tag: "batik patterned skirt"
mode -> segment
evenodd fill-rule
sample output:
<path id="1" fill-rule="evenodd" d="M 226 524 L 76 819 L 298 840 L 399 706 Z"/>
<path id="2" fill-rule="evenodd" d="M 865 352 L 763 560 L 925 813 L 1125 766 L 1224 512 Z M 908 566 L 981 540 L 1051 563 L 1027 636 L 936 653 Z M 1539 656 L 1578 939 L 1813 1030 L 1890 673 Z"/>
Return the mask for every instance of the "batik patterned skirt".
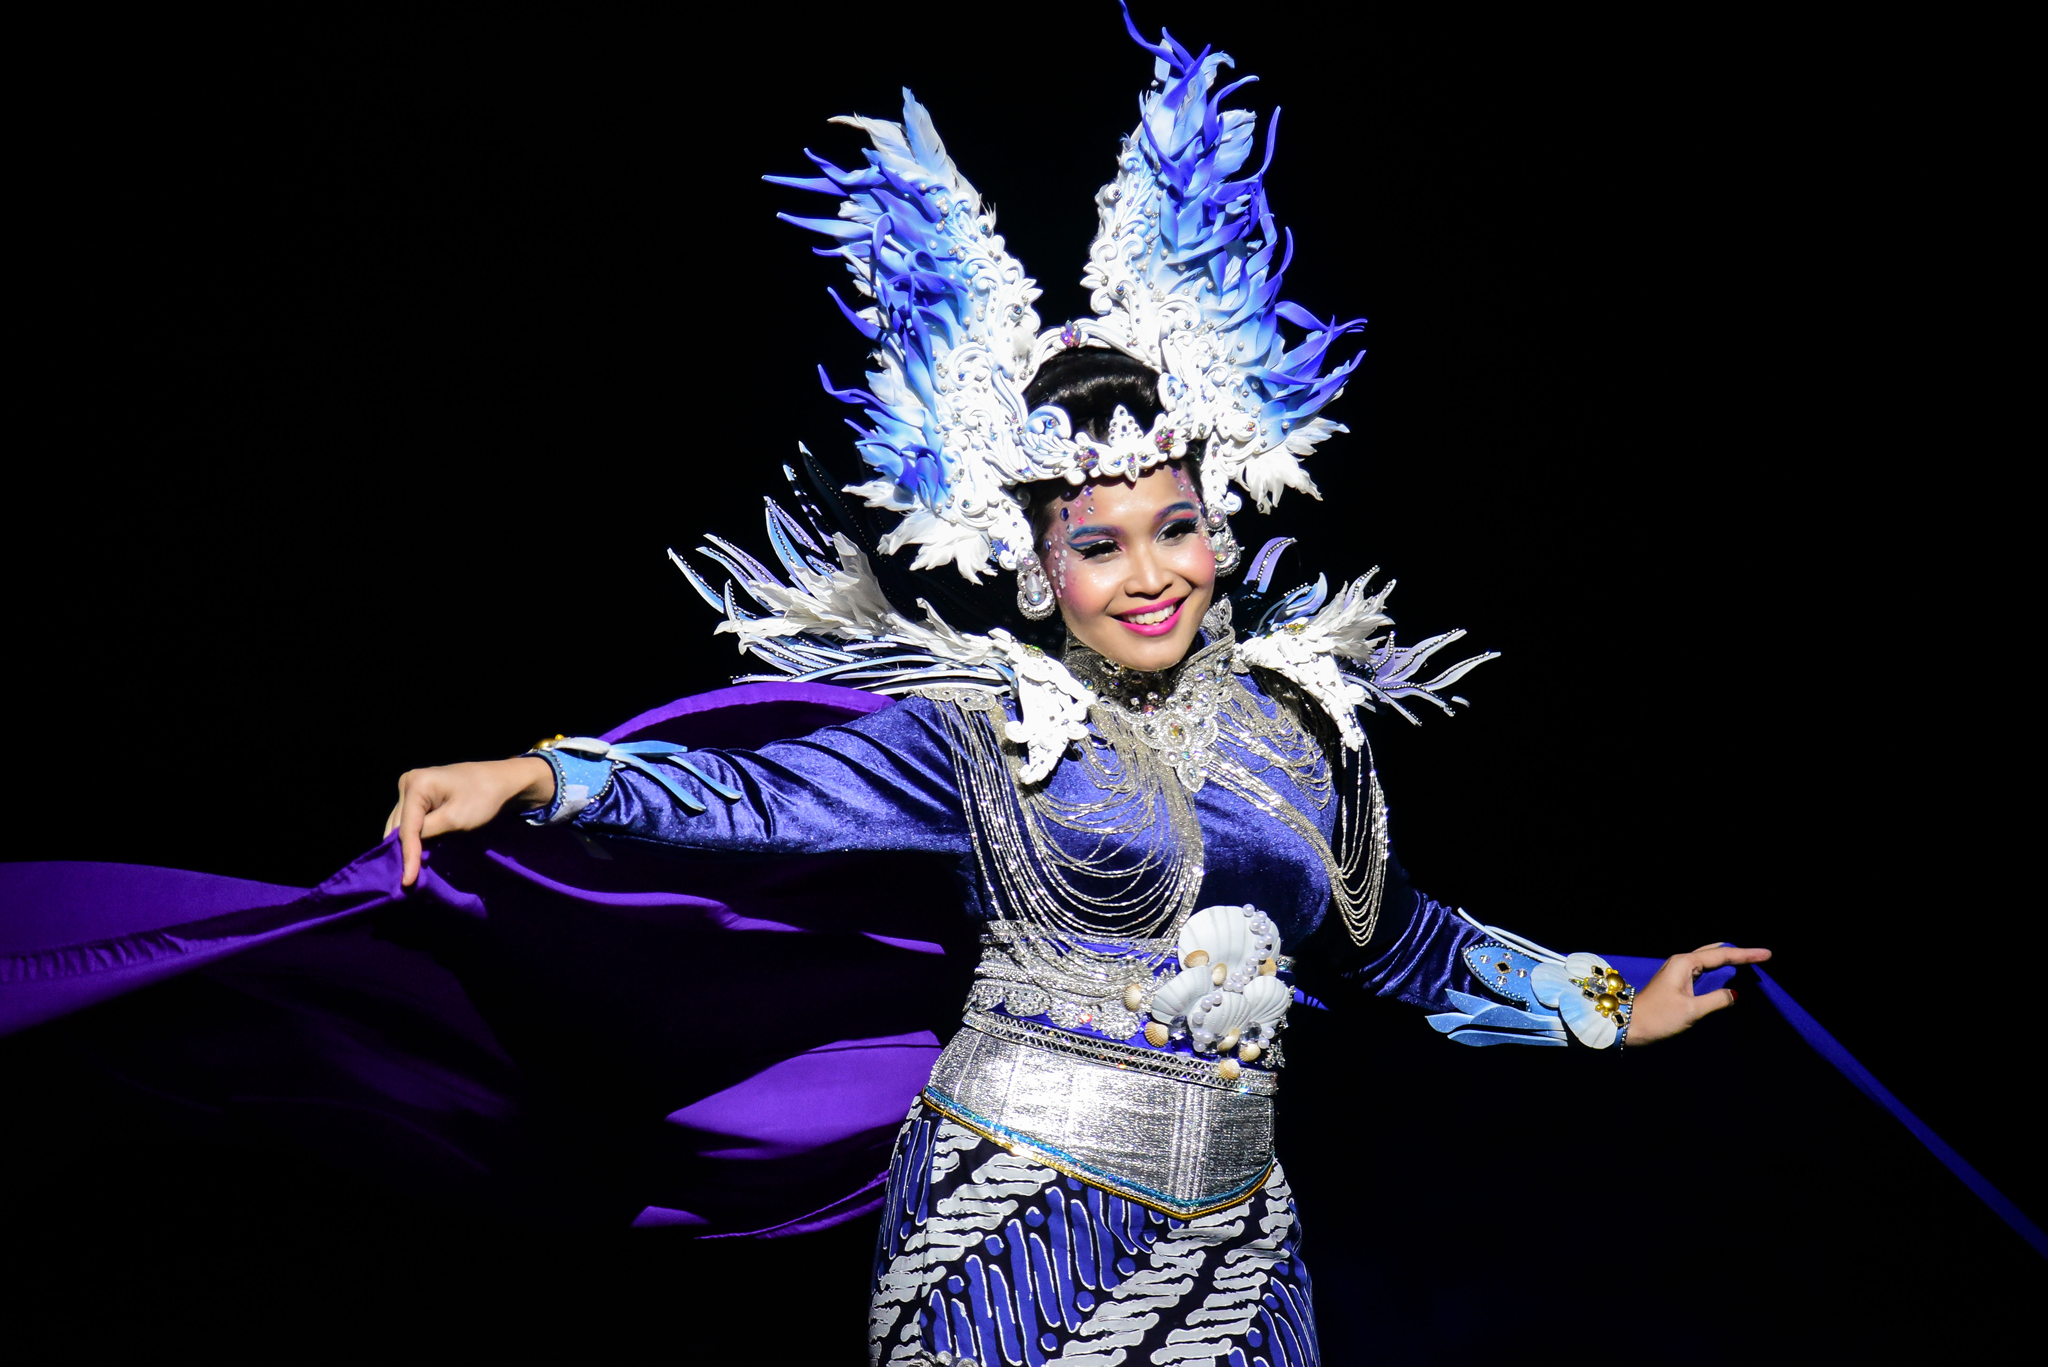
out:
<path id="1" fill-rule="evenodd" d="M 1168 1217 L 1020 1156 L 919 1103 L 897 1137 L 876 1257 L 870 1324 L 871 1362 L 899 1367 L 938 1363 L 984 1367 L 1112 1367 L 1116 1364 L 1215 1364 L 1230 1367 L 1311 1367 L 1318 1362 L 1309 1275 L 1300 1257 L 1300 1226 L 1288 1185 L 1277 1162 L 1266 1185 L 1240 1204 L 1189 1220 Z"/>

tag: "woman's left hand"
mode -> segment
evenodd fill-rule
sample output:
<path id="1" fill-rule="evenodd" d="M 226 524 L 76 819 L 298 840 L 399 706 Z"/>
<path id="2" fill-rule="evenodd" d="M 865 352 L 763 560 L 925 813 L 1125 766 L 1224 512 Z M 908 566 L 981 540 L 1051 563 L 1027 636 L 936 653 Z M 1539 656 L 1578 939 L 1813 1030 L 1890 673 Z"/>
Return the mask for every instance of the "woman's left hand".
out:
<path id="1" fill-rule="evenodd" d="M 1693 994 L 1694 981 L 1704 972 L 1727 965 L 1760 963 L 1772 957 L 1768 949 L 1727 947 L 1717 943 L 1667 959 L 1650 981 L 1636 991 L 1626 1038 L 1629 1046 L 1637 1046 L 1678 1034 L 1705 1015 L 1734 1004 L 1738 993 L 1730 986 L 1699 995 Z"/>

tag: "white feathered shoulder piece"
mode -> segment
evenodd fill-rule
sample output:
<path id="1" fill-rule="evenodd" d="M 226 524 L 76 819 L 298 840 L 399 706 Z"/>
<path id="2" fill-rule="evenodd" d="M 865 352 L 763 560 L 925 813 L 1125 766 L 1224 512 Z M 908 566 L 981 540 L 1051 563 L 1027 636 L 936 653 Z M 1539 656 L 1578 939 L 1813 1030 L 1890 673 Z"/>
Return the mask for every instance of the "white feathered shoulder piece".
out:
<path id="1" fill-rule="evenodd" d="M 1391 579 L 1376 592 L 1367 592 L 1377 567 L 1331 596 L 1325 576 L 1284 596 L 1238 646 L 1234 658 L 1239 671 L 1258 667 L 1283 676 L 1301 688 L 1334 718 L 1346 748 L 1359 749 L 1365 740 L 1356 709 L 1374 710 L 1382 703 L 1413 723 L 1420 720 L 1403 702 L 1422 699 L 1450 714 L 1467 700 L 1444 691 L 1499 652 L 1485 652 L 1454 663 L 1424 682 L 1416 678 L 1438 650 L 1466 636 L 1462 628 L 1442 633 L 1405 647 L 1397 645 L 1384 606 L 1397 583 Z M 1253 574 L 1268 575 L 1281 543 L 1270 543 L 1255 559 Z"/>
<path id="2" fill-rule="evenodd" d="M 984 635 L 954 629 L 923 598 L 917 601 L 922 621 L 905 616 L 890 604 L 865 554 L 845 535 L 829 536 L 835 563 L 825 559 L 824 535 L 768 500 L 767 521 L 770 543 L 789 581 L 731 543 L 713 535 L 698 550 L 734 576 L 719 593 L 675 550 L 668 553 L 698 593 L 726 618 L 715 630 L 738 636 L 741 650 L 772 665 L 777 673 L 742 677 L 734 682 L 824 682 L 895 696 L 931 686 L 963 687 L 1015 696 L 1018 719 L 1005 723 L 1006 738 L 1025 749 L 1021 779 L 1035 783 L 1049 775 L 1070 743 L 1085 738 L 1091 694 L 1059 661 L 999 627 Z M 740 593 L 767 612 L 760 616 L 740 604 Z"/>
<path id="3" fill-rule="evenodd" d="M 1026 750 L 1020 777 L 1033 784 L 1049 776 L 1071 743 L 1085 739 L 1096 694 L 1059 660 L 999 627 L 982 634 L 957 630 L 920 597 L 921 621 L 894 609 L 866 556 L 846 535 L 826 533 L 815 521 L 815 509 L 798 496 L 802 519 L 766 499 L 766 530 L 782 576 L 726 539 L 712 535 L 698 551 L 732 575 L 719 592 L 674 549 L 668 554 L 700 596 L 725 618 L 715 630 L 737 636 L 742 652 L 767 662 L 776 673 L 744 676 L 734 682 L 822 682 L 895 696 L 934 686 L 961 687 L 1015 697 L 1017 718 L 1005 724 L 1005 737 Z M 1415 678 L 1438 651 L 1466 634 L 1456 629 L 1405 647 L 1396 644 L 1384 606 L 1396 583 L 1368 592 L 1375 569 L 1331 597 L 1325 577 L 1281 596 L 1233 651 L 1233 669 L 1265 669 L 1292 681 L 1332 717 L 1347 748 L 1358 749 L 1365 740 L 1355 711 L 1384 704 L 1413 723 L 1419 720 L 1404 702 L 1424 699 L 1449 714 L 1466 700 L 1444 691 L 1497 652 L 1469 656 L 1422 682 Z M 1254 558 L 1247 577 L 1262 594 L 1290 537 L 1271 540 Z"/>

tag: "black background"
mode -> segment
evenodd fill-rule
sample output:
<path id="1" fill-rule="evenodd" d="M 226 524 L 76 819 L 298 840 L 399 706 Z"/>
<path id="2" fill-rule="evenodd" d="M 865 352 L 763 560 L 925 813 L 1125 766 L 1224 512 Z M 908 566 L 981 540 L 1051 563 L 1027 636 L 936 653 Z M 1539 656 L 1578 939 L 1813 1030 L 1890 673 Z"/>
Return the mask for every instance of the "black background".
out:
<path id="1" fill-rule="evenodd" d="M 1240 539 L 1300 535 L 1283 575 L 1387 568 L 1404 635 L 1460 626 L 1503 656 L 1467 681 L 1468 715 L 1375 729 L 1402 858 L 1430 894 L 1554 945 L 1656 955 L 1722 939 L 1776 950 L 1770 972 L 1916 1111 L 2027 1210 L 2044 1211 L 2023 1007 L 2033 912 L 2006 775 L 2031 763 L 2008 404 L 2018 376 L 1997 35 L 1772 24 L 1693 13 L 1646 20 L 1178 4 L 1138 14 L 1264 78 L 1242 100 L 1285 110 L 1269 194 L 1299 247 L 1287 294 L 1318 313 L 1368 316 L 1368 359 L 1334 413 L 1354 429 L 1310 460 L 1325 497 L 1238 519 Z M 402 768 L 516 752 L 541 734 L 590 732 L 744 669 L 663 555 L 713 528 L 759 547 L 759 508 L 799 441 L 843 464 L 848 436 L 812 368 L 853 380 L 862 348 L 823 295 L 839 273 L 773 212 L 816 208 L 757 177 L 858 155 L 838 112 L 894 117 L 909 82 L 1043 288 L 1046 321 L 1076 315 L 1093 202 L 1148 70 L 1108 3 L 994 18 L 770 9 L 612 22 L 479 8 L 419 17 L 52 31 L 30 45 L 42 93 L 17 126 L 18 393 L 5 548 L 16 791 L 0 858 L 129 860 L 310 885 L 373 842 Z M 1817 1347 L 1924 1330 L 1979 1343 L 2041 1290 L 2040 1263 L 1897 1127 L 1808 1055 L 1754 991 L 1697 1033 L 1621 1063 L 1448 1050 L 1401 1009 L 1303 1027 L 1282 1146 L 1306 1207 L 1329 1360 L 1535 1350 L 1538 1317 L 1687 1361 L 1761 1331 Z M 656 1334 L 679 1346 L 731 1328 L 852 1361 L 866 1235 L 705 1256 L 653 1240 L 554 1242 L 389 1199 L 281 1156 L 130 1149 L 19 1175 L 49 1198 L 20 1228 L 50 1294 L 89 1288 L 145 1334 L 387 1336 L 428 1316 L 447 1334 Z M 189 1252 L 241 1291 L 220 1310 Z"/>

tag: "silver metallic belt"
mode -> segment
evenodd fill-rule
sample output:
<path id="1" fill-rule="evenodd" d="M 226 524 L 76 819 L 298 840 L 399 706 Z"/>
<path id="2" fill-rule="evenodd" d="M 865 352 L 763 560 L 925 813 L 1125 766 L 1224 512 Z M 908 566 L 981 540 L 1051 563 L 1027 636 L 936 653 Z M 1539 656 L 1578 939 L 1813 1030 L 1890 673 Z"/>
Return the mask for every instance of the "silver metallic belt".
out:
<path id="1" fill-rule="evenodd" d="M 1206 1085 L 1104 1063 L 984 1031 L 972 1017 L 943 1051 L 923 1094 L 926 1103 L 955 1121 L 1053 1169 L 1174 1217 L 1189 1218 L 1240 1203 L 1262 1186 L 1273 1166 L 1274 1111 L 1270 1093 Z"/>

